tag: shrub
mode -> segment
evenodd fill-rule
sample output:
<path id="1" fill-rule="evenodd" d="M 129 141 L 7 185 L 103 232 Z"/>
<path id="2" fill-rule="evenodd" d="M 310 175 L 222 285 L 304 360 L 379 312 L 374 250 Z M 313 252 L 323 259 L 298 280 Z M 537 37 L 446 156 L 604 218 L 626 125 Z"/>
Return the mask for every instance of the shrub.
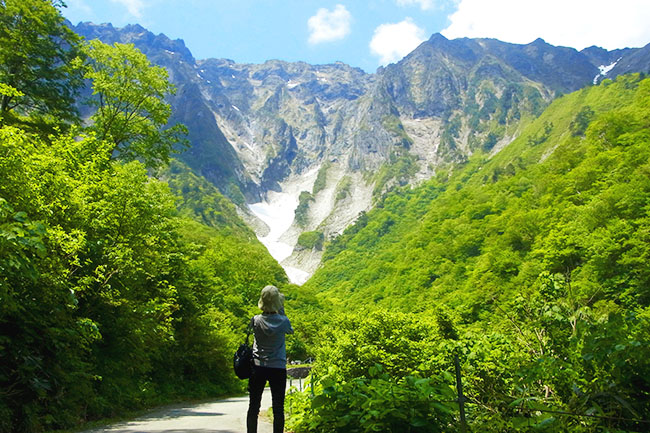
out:
<path id="1" fill-rule="evenodd" d="M 319 231 L 310 231 L 301 233 L 298 239 L 297 244 L 301 249 L 313 249 L 322 250 L 323 245 L 324 237 L 323 233 Z"/>

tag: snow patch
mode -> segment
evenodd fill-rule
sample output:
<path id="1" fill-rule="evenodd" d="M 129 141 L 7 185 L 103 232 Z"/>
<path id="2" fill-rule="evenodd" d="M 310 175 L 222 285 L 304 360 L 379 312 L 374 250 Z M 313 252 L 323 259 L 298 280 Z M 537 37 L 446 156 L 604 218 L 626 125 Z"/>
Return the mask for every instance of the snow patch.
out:
<path id="1" fill-rule="evenodd" d="M 330 82 L 329 77 L 329 75 L 320 71 L 316 73 L 317 81 L 325 83 L 329 83 Z"/>
<path id="2" fill-rule="evenodd" d="M 164 51 L 169 54 L 173 55 L 176 54 L 175 52 L 168 50 L 165 49 Z"/>
<path id="3" fill-rule="evenodd" d="M 241 141 L 242 145 L 252 152 L 255 152 L 255 150 L 251 144 L 246 141 Z"/>
<path id="4" fill-rule="evenodd" d="M 251 212 L 269 226 L 270 230 L 267 236 L 258 238 L 268 249 L 273 258 L 280 262 L 290 256 L 293 250 L 293 246 L 280 241 L 280 237 L 287 231 L 293 222 L 298 201 L 296 196 L 287 193 L 270 191 L 267 195 L 267 201 L 247 205 Z"/>
<path id="5" fill-rule="evenodd" d="M 311 274 L 297 268 L 289 266 L 284 266 L 285 271 L 291 282 L 298 285 L 302 285 L 310 278 Z"/>
<path id="6" fill-rule="evenodd" d="M 600 65 L 599 67 L 600 73 L 595 76 L 593 80 L 593 84 L 597 84 L 598 80 L 601 76 L 603 77 L 607 75 L 607 73 L 611 71 L 621 59 L 620 57 L 618 60 L 614 62 L 609 65 Z"/>
<path id="7" fill-rule="evenodd" d="M 237 106 L 233 105 L 232 104 L 232 108 L 236 109 L 235 110 L 240 112 L 241 111 Z"/>
<path id="8" fill-rule="evenodd" d="M 605 66 L 603 65 L 599 66 L 600 71 L 601 75 L 607 75 L 608 72 L 615 67 L 618 62 L 618 59 L 617 61 L 612 63 L 609 65 Z"/>
<path id="9" fill-rule="evenodd" d="M 346 169 L 348 165 L 346 161 L 332 161 L 327 171 L 327 178 L 326 187 L 314 196 L 315 201 L 310 203 L 308 223 L 305 227 L 299 227 L 294 224 L 282 237 L 283 241 L 290 244 L 295 244 L 300 234 L 305 231 L 318 230 L 324 234 L 325 239 L 330 239 L 344 230 L 350 223 L 356 219 L 361 211 L 367 211 L 371 206 L 373 185 L 366 184 L 361 173 L 351 173 Z M 304 249 L 300 248 L 294 250 L 291 256 L 281 263 L 288 275 L 293 267 L 306 273 L 305 278 L 310 277 L 316 270 L 321 261 L 322 251 L 315 249 Z M 313 190 L 313 183 L 321 167 L 315 167 L 311 171 L 301 175 L 301 178 L 290 181 L 282 185 L 283 190 L 290 191 Z M 344 176 L 348 176 L 351 182 L 347 197 L 337 200 L 337 187 Z"/>
<path id="10" fill-rule="evenodd" d="M 248 205 L 249 210 L 269 227 L 269 233 L 265 236 L 257 236 L 261 243 L 265 245 L 272 257 L 280 263 L 292 283 L 301 285 L 311 276 L 311 272 L 301 268 L 294 263 L 286 263 L 286 259 L 292 255 L 297 239 L 302 230 L 292 227 L 299 200 L 300 191 L 311 191 L 320 166 L 316 166 L 310 170 L 291 176 L 281 183 L 282 192 L 268 191 L 265 201 Z"/>

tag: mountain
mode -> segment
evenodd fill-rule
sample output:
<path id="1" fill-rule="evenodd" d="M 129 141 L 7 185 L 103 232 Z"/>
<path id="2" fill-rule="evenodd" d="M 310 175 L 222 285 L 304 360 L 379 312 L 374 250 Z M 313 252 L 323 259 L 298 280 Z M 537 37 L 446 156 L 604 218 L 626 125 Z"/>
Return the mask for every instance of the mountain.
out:
<path id="1" fill-rule="evenodd" d="M 188 128 L 188 138 L 191 143 L 191 148 L 181 154 L 180 158 L 200 174 L 216 185 L 234 201 L 241 204 L 259 199 L 260 188 L 251 181 L 237 155 L 217 124 L 196 77 L 196 61 L 182 40 L 171 40 L 162 34 L 156 36 L 139 25 L 131 25 L 118 29 L 109 24 L 96 25 L 89 23 L 81 23 L 73 29 L 87 39 L 98 39 L 109 44 L 117 42 L 133 44 L 148 57 L 152 63 L 165 67 L 170 75 L 170 81 L 177 86 L 177 94 L 170 99 L 173 112 L 170 122 L 183 122 Z"/>
<path id="2" fill-rule="evenodd" d="M 614 77 L 623 72 L 647 70 L 650 63 L 646 48 L 609 51 L 594 47 L 582 50 L 553 46 L 540 39 L 526 45 L 511 44 L 492 39 L 448 39 L 437 33 L 400 61 L 370 74 L 344 64 L 316 65 L 271 60 L 259 65 L 241 64 L 225 59 L 195 60 L 181 39 L 173 41 L 162 35 L 156 36 L 136 24 L 119 29 L 109 25 L 80 24 L 73 28 L 84 37 L 132 43 L 157 64 L 165 66 L 178 90 L 171 100 L 175 119 L 188 125 L 191 148 L 178 157 L 218 187 L 240 207 L 242 214 L 272 250 L 284 251 L 275 256 L 285 266 L 300 269 L 302 282 L 320 264 L 322 249 L 306 247 L 298 242 L 302 233 L 314 233 L 328 241 L 340 234 L 360 213 L 370 210 L 382 195 L 394 188 L 427 180 L 447 166 L 465 162 L 474 153 L 494 155 L 515 139 L 556 96 L 579 89 L 607 76 Z M 246 206 L 258 202 L 267 208 Z M 290 225 L 285 219 L 295 217 Z"/>
<path id="3" fill-rule="evenodd" d="M 456 399 L 454 374 L 461 381 L 470 410 L 468 432 L 593 431 L 617 418 L 616 430 L 631 432 L 647 431 L 641 421 L 650 409 L 650 163 L 650 79 L 638 74 L 623 75 L 557 98 L 508 145 L 495 155 L 476 153 L 465 162 L 416 186 L 393 189 L 325 248 L 323 263 L 308 282 L 290 295 L 290 310 L 307 329 L 301 334 L 315 358 L 314 387 L 292 401 L 291 431 L 336 431 L 344 419 L 347 431 L 454 431 L 459 419 L 446 419 L 444 414 L 458 414 L 458 406 L 447 409 L 439 403 Z M 419 409 L 423 429 L 407 426 Z M 383 410 L 364 416 L 370 406 Z M 603 418 L 590 419 L 597 409 Z M 432 400 L 440 412 L 428 405 Z"/>
<path id="4" fill-rule="evenodd" d="M 456 310 L 465 324 L 480 321 L 488 315 L 498 314 L 500 302 L 511 302 L 519 296 L 534 297 L 542 275 L 560 275 L 575 296 L 589 308 L 632 308 L 649 305 L 647 261 L 650 195 L 650 143 L 647 132 L 650 109 L 648 102 L 650 79 L 641 79 L 640 74 L 632 74 L 558 98 L 507 147 L 494 157 L 475 155 L 452 175 L 442 174 L 415 188 L 404 188 L 393 191 L 328 246 L 322 266 L 302 289 L 340 310 L 363 309 L 370 306 L 411 312 L 431 311 L 441 304 Z"/>
<path id="5" fill-rule="evenodd" d="M 644 47 L 633 52 L 628 55 L 621 56 L 617 59 L 616 63 L 608 76 L 613 77 L 632 72 L 637 72 L 650 73 L 650 43 Z"/>

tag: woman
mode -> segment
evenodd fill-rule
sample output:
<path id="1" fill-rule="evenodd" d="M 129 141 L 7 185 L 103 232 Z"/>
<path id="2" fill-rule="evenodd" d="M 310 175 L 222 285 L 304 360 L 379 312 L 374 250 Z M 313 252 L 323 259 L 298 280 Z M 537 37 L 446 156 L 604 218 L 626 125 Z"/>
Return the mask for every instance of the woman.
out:
<path id="1" fill-rule="evenodd" d="M 290 334 L 294 332 L 289 320 L 284 314 L 284 297 L 275 286 L 266 286 L 262 290 L 258 305 L 262 313 L 251 318 L 251 325 L 254 331 L 254 339 L 253 352 L 254 364 L 248 387 L 250 395 L 249 407 L 247 417 L 247 433 L 257 433 L 257 423 L 263 391 L 267 381 L 270 385 L 272 397 L 273 415 L 273 433 L 284 433 L 284 401 L 286 385 L 286 357 L 285 334 Z"/>

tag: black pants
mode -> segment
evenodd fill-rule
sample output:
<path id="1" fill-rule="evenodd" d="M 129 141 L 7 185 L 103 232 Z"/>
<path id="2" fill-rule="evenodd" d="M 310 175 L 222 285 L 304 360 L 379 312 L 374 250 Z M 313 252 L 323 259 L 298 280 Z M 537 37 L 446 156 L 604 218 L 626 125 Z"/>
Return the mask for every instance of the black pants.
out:
<path id="1" fill-rule="evenodd" d="M 286 378 L 287 374 L 286 369 L 254 366 L 252 374 L 249 380 L 248 388 L 250 397 L 247 418 L 247 433 L 257 433 L 257 425 L 261 402 L 262 394 L 267 381 L 268 381 L 271 389 L 273 413 L 273 433 L 283 433 L 284 429 L 284 402 L 286 386 Z"/>

